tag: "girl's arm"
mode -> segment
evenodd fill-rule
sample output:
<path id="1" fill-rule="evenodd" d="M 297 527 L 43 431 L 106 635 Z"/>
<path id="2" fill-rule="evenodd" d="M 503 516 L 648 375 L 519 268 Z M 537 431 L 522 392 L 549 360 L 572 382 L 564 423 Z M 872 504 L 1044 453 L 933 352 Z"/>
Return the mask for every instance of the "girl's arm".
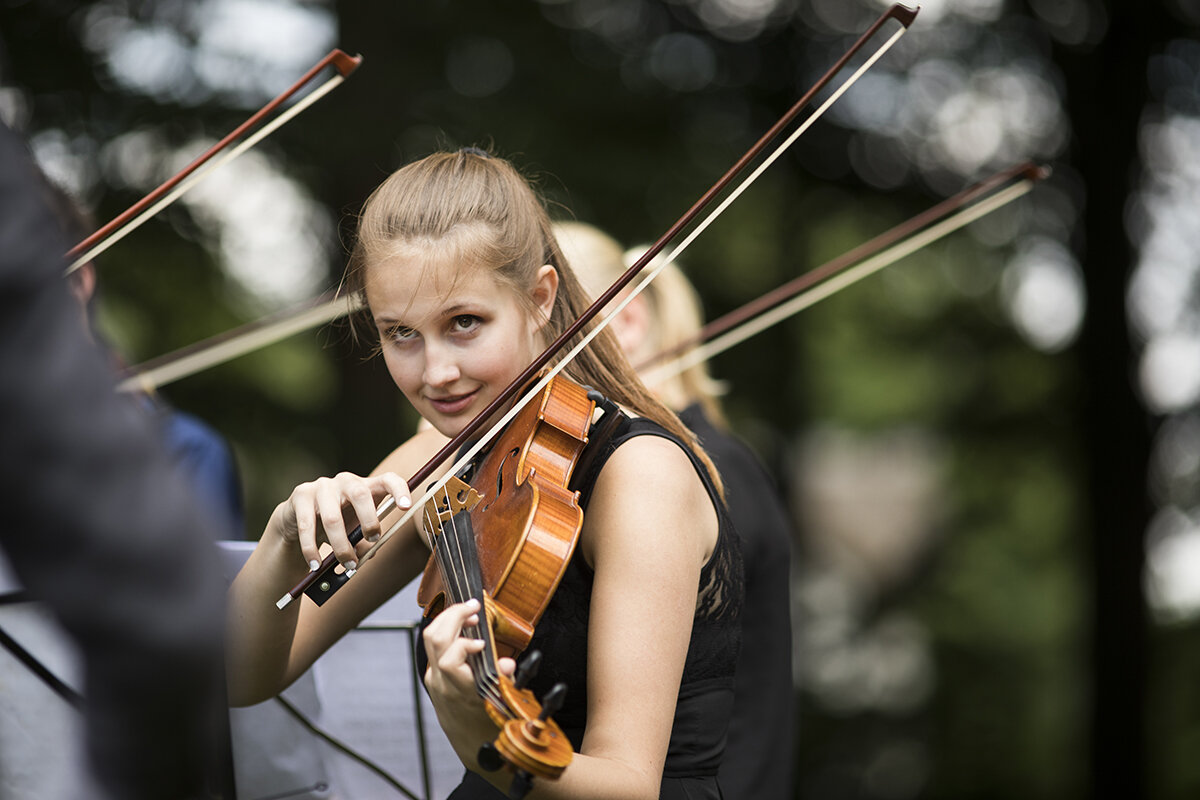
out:
<path id="1" fill-rule="evenodd" d="M 400 474 L 412 474 L 445 440 L 433 431 L 416 436 L 394 451 L 367 479 L 347 473 L 300 485 L 274 511 L 259 542 L 230 588 L 227 639 L 227 677 L 231 705 L 249 705 L 276 695 L 303 673 L 323 652 L 420 572 L 428 553 L 411 522 L 397 532 L 355 576 L 347 586 L 319 607 L 302 597 L 280 611 L 275 602 L 309 573 L 309 562 L 321 560 L 318 544 L 328 541 L 341 563 L 355 562 L 370 546 L 369 539 L 388 529 L 406 508 L 409 491 Z M 376 506 L 388 493 L 396 497 L 400 508 L 380 520 L 375 513 Z M 347 533 L 361 523 L 365 539 L 356 548 L 348 543 Z"/>

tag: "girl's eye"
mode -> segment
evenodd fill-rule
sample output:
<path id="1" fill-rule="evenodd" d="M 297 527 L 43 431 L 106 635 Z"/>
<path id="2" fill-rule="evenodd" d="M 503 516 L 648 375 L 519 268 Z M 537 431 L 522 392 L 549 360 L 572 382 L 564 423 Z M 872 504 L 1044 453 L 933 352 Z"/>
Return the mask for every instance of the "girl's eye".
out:
<path id="1" fill-rule="evenodd" d="M 460 315 L 453 318 L 452 325 L 454 332 L 459 333 L 469 333 L 474 331 L 481 322 L 480 317 L 473 315 Z"/>
<path id="2" fill-rule="evenodd" d="M 412 341 L 418 334 L 413 328 L 399 326 L 390 330 L 388 335 L 391 340 L 401 343 Z"/>

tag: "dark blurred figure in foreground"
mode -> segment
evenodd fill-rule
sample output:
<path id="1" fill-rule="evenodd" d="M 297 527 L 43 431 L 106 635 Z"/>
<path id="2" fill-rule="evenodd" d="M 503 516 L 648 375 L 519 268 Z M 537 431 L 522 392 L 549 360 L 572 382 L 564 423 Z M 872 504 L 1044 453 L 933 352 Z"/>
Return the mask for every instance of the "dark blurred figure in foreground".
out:
<path id="1" fill-rule="evenodd" d="M 222 693 L 223 587 L 215 561 L 213 524 L 173 468 L 155 429 L 129 399 L 116 396 L 106 359 L 79 325 L 79 308 L 68 292 L 63 254 L 70 245 L 47 203 L 46 186 L 19 137 L 0 124 L 0 443 L 0 485 L 5 519 L 0 525 L 0 545 L 32 598 L 47 605 L 79 646 L 84 660 L 88 749 L 94 774 L 87 798 L 167 800 L 205 796 Z"/>
<path id="2" fill-rule="evenodd" d="M 794 708 L 791 657 L 790 579 L 792 525 L 775 482 L 752 450 L 728 430 L 720 403 L 721 385 L 711 378 L 704 362 L 677 372 L 641 369 L 650 359 L 694 337 L 702 327 L 701 304 L 694 288 L 675 264 L 669 264 L 612 322 L 611 327 L 625 353 L 644 380 L 696 435 L 718 468 L 724 482 L 728 508 L 742 545 L 745 593 L 741 650 L 735 680 L 735 704 L 719 774 L 722 793 L 732 800 L 784 800 L 792 797 Z M 592 226 L 575 222 L 556 223 L 555 234 L 570 264 L 592 297 L 597 297 L 649 247 L 636 248 L 625 254 L 615 240 Z"/>

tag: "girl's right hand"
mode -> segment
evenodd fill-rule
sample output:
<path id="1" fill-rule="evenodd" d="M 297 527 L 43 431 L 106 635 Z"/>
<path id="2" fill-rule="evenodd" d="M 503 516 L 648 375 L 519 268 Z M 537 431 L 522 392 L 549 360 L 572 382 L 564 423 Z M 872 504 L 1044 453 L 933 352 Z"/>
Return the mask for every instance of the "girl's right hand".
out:
<path id="1" fill-rule="evenodd" d="M 267 528 L 287 542 L 297 542 L 310 569 L 315 571 L 321 563 L 320 542 L 328 542 L 345 569 L 356 569 L 360 552 L 348 539 L 349 531 L 360 525 L 364 536 L 357 546 L 363 553 L 383 533 L 376 506 L 388 495 L 395 497 L 397 508 L 408 509 L 412 503 L 407 483 L 392 471 L 365 478 L 344 471 L 331 478 L 325 477 L 298 485 L 287 500 L 280 504 L 272 515 Z"/>

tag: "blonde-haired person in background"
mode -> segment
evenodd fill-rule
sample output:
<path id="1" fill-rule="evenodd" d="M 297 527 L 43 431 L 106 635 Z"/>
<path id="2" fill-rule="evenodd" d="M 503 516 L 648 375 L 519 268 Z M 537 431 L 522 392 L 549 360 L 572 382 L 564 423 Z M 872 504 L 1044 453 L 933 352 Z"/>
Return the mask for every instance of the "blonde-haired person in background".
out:
<path id="1" fill-rule="evenodd" d="M 705 362 L 648 385 L 697 436 L 723 478 L 730 515 L 741 539 L 745 581 L 742 640 L 735 683 L 735 705 L 719 779 L 724 796 L 732 799 L 779 800 L 792 797 L 793 744 L 793 694 L 791 666 L 790 576 L 792 527 L 774 481 L 755 454 L 729 431 L 719 398 L 725 387 L 711 377 Z M 611 329 L 635 368 L 696 335 L 704 324 L 698 293 L 673 262 L 613 319 Z M 624 250 L 613 238 L 592 226 L 581 222 L 559 222 L 554 231 L 569 263 L 592 298 L 597 297 L 649 248 Z"/>

